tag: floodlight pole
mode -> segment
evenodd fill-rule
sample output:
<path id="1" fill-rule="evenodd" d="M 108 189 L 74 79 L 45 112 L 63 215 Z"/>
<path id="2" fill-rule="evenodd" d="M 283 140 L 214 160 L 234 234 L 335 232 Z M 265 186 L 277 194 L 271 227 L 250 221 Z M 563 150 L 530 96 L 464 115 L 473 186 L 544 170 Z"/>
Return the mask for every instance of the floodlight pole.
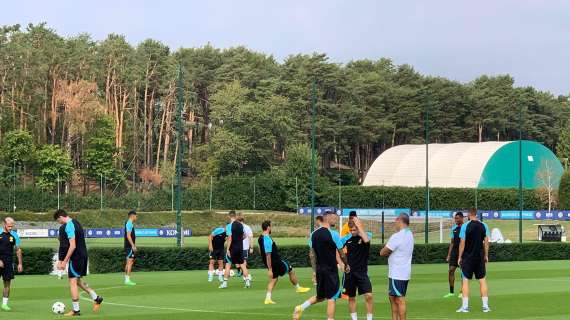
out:
<path id="1" fill-rule="evenodd" d="M 428 101 L 425 106 L 425 148 L 426 152 L 425 157 L 426 170 L 425 191 L 425 243 L 427 244 L 429 241 L 429 222 L 430 200 L 429 173 L 429 142 L 430 138 L 429 131 L 429 109 L 430 101 Z"/>
<path id="2" fill-rule="evenodd" d="M 179 64 L 178 68 L 177 100 L 176 124 L 177 134 L 178 152 L 176 158 L 176 216 L 177 246 L 182 247 L 182 232 L 181 209 L 181 169 L 183 150 L 183 143 L 182 138 L 183 128 L 182 124 L 183 102 L 184 96 L 183 89 L 182 70 L 182 66 Z"/>
<path id="3" fill-rule="evenodd" d="M 314 229 L 315 211 L 315 197 L 316 163 L 316 82 L 314 79 L 312 83 L 311 104 L 312 104 L 311 109 L 311 169 L 311 233 Z"/>
<path id="4" fill-rule="evenodd" d="M 519 106 L 519 242 L 522 243 L 523 241 L 523 224 L 522 224 L 524 204 L 523 189 L 523 161 L 522 156 L 523 158 L 522 145 L 522 130 L 523 112 L 522 103 Z"/>

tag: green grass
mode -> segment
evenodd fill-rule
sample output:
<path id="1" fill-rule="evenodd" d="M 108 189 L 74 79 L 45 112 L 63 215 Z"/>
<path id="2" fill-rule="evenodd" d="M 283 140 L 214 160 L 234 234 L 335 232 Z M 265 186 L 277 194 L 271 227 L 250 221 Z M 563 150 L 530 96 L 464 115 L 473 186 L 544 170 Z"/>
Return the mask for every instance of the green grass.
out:
<path id="1" fill-rule="evenodd" d="M 230 281 L 230 288 L 224 291 L 217 289 L 217 281 L 208 284 L 205 271 L 135 273 L 133 278 L 139 285 L 135 287 L 123 287 L 121 274 L 90 275 L 87 279 L 92 287 L 106 298 L 100 315 L 93 315 L 88 301 L 81 301 L 83 318 L 92 319 L 246 319 L 250 320 L 275 319 L 289 319 L 294 306 L 308 298 L 309 294 L 295 294 L 287 280 L 282 278 L 272 296 L 278 304 L 270 306 L 263 305 L 266 284 L 264 270 L 253 270 L 254 283 L 251 289 L 242 289 L 242 283 L 235 278 Z M 477 284 L 472 282 L 471 314 L 456 314 L 455 310 L 460 306 L 460 299 L 456 298 L 445 300 L 441 297 L 447 292 L 447 266 L 443 264 L 433 265 L 413 265 L 413 277 L 408 292 L 408 303 L 409 319 L 423 320 L 450 319 L 568 319 L 570 307 L 567 303 L 567 295 L 570 278 L 566 261 L 490 263 L 488 275 L 492 313 L 484 315 L 481 311 L 481 302 L 477 297 Z M 7 319 L 61 319 L 51 314 L 51 304 L 59 300 L 70 306 L 70 300 L 66 281 L 52 276 L 21 276 L 14 279 L 11 301 L 12 313 L 0 312 L 1 316 Z M 375 292 L 375 319 L 389 319 L 389 308 L 386 295 L 386 266 L 374 266 L 369 269 Z M 324 319 L 324 305 L 319 305 L 306 310 L 303 319 Z M 338 301 L 337 319 L 348 319 L 347 301 Z M 310 284 L 309 269 L 296 269 L 302 284 Z M 359 315 L 364 316 L 364 310 L 360 304 Z"/>

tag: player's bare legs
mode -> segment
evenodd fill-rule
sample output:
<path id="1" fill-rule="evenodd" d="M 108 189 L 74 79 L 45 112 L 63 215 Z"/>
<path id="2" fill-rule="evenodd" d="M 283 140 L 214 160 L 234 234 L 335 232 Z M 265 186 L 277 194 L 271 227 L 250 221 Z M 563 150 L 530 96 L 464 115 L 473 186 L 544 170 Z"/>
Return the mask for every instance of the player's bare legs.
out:
<path id="1" fill-rule="evenodd" d="M 373 297 L 372 293 L 367 293 L 363 295 L 365 300 L 366 308 L 368 316 L 369 315 L 373 315 L 374 311 L 374 306 Z M 355 302 L 355 307 L 354 312 L 356 312 L 356 304 Z"/>
<path id="2" fill-rule="evenodd" d="M 317 299 L 317 297 L 316 296 L 312 296 L 302 304 L 298 306 L 295 307 L 293 315 L 293 320 L 297 320 L 301 319 L 302 312 L 312 305 L 322 302 L 325 299 Z"/>
<path id="3" fill-rule="evenodd" d="M 406 320 L 406 302 L 405 297 L 395 297 L 395 301 L 398 307 L 398 312 L 399 320 Z"/>
<path id="4" fill-rule="evenodd" d="M 98 312 L 100 308 L 100 306 L 103 300 L 103 298 L 97 295 L 95 291 L 91 288 L 89 286 L 83 279 L 79 278 L 77 281 L 77 286 L 87 293 L 93 301 L 94 302 L 93 309 L 94 312 Z"/>
<path id="5" fill-rule="evenodd" d="M 349 297 L 348 300 L 348 305 L 349 313 L 352 314 L 357 312 L 356 309 L 356 297 Z"/>
<path id="6" fill-rule="evenodd" d="M 487 312 L 491 311 L 488 304 L 488 288 L 486 280 L 486 278 L 483 278 L 479 280 L 480 286 L 480 291 L 482 300 L 483 308 L 483 312 Z"/>
<path id="7" fill-rule="evenodd" d="M 391 308 L 392 320 L 399 320 L 399 317 L 398 306 L 395 300 L 396 298 L 392 296 L 389 296 L 390 304 Z"/>
<path id="8" fill-rule="evenodd" d="M 334 318 L 336 306 L 336 300 L 334 299 L 328 299 L 327 302 L 327 316 L 329 320 Z"/>

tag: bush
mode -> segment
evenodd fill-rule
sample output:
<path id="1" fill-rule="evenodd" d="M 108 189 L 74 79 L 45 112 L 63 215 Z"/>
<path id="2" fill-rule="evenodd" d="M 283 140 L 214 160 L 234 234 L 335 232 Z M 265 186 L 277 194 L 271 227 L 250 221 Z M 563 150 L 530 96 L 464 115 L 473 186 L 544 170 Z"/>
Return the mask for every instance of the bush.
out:
<path id="1" fill-rule="evenodd" d="M 208 252 L 206 248 L 140 248 L 135 270 L 142 271 L 206 270 L 208 262 Z M 564 243 L 526 243 L 524 244 L 496 244 L 491 246 L 490 253 L 490 262 L 509 261 L 556 260 L 563 260 L 570 259 L 570 244 Z M 97 273 L 122 272 L 124 266 L 124 253 L 122 249 L 116 248 L 94 248 L 89 250 L 90 260 L 90 272 Z M 416 244 L 414 251 L 413 264 L 444 263 L 448 248 L 448 244 Z M 308 256 L 308 248 L 304 246 L 285 246 L 280 248 L 280 253 L 283 258 L 288 260 L 294 267 L 308 267 L 310 263 Z M 369 265 L 383 265 L 387 264 L 387 259 L 379 256 L 380 245 L 372 245 Z M 249 258 L 248 265 L 252 268 L 264 268 L 260 256 L 256 253 Z"/>
<path id="2" fill-rule="evenodd" d="M 568 170 L 562 177 L 560 181 L 559 192 L 559 206 L 561 209 L 570 210 L 570 170 Z"/>
<path id="3" fill-rule="evenodd" d="M 23 274 L 27 275 L 40 274 L 49 274 L 53 268 L 53 264 L 52 259 L 55 251 L 49 248 L 22 248 L 23 256 L 23 262 L 24 270 Z M 17 262 L 17 260 L 14 256 L 14 262 Z"/>

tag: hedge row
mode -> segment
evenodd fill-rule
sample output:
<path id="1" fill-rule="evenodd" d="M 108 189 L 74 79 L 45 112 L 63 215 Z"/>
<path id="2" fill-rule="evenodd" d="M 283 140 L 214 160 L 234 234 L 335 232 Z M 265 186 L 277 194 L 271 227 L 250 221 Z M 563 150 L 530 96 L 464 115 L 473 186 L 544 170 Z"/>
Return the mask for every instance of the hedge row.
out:
<path id="1" fill-rule="evenodd" d="M 214 184 L 212 203 L 212 208 L 225 209 L 288 211 L 293 209 L 286 207 L 286 192 L 280 182 L 270 177 L 256 179 L 255 188 L 255 208 L 253 193 L 253 180 L 246 178 L 225 178 Z M 378 208 L 383 206 L 390 207 L 421 209 L 425 207 L 425 188 L 344 186 L 341 191 L 342 207 Z M 518 208 L 518 191 L 509 189 L 501 190 L 481 190 L 449 188 L 432 188 L 430 197 L 431 208 L 443 210 L 448 209 L 467 209 L 476 205 L 480 208 L 495 210 L 505 210 Z M 171 209 L 172 201 L 170 190 L 159 190 L 149 193 L 128 193 L 124 195 L 104 196 L 104 207 L 117 209 L 136 208 L 141 211 L 167 211 Z M 24 188 L 16 190 L 16 205 L 18 210 L 37 212 L 45 212 L 57 207 L 57 196 L 37 189 Z M 193 186 L 185 188 L 182 195 L 183 210 L 208 210 L 210 205 L 210 190 L 208 185 L 204 186 Z M 97 194 L 83 197 L 73 194 L 61 196 L 61 206 L 72 211 L 87 209 L 99 209 L 101 200 Z M 338 188 L 328 188 L 317 196 L 317 206 L 338 206 L 339 202 Z M 545 205 L 532 190 L 524 190 L 525 209 L 533 210 L 546 209 Z M 0 209 L 11 211 L 13 191 L 0 188 Z"/>
<path id="2" fill-rule="evenodd" d="M 135 269 L 141 271 L 167 271 L 190 270 L 203 270 L 207 268 L 208 260 L 208 251 L 204 248 L 140 248 Z M 491 262 L 506 261 L 555 260 L 565 260 L 570 259 L 570 244 L 564 243 L 526 243 L 524 244 L 497 244 L 491 246 L 490 257 Z M 124 253 L 122 248 L 93 248 L 89 250 L 90 262 L 90 272 L 99 273 L 122 272 L 124 265 Z M 24 257 L 26 274 L 46 274 L 51 272 L 53 251 L 49 249 L 39 248 L 35 249 L 26 249 Z M 444 263 L 448 248 L 448 244 L 431 244 L 427 245 L 417 244 L 414 250 L 413 263 L 417 264 L 436 263 Z M 280 248 L 280 254 L 296 267 L 308 267 L 310 263 L 308 259 L 308 250 L 306 246 L 285 246 Z M 386 259 L 379 256 L 380 245 L 371 246 L 370 265 L 382 265 L 387 263 Z M 251 268 L 263 268 L 259 254 L 254 254 L 248 262 Z"/>

